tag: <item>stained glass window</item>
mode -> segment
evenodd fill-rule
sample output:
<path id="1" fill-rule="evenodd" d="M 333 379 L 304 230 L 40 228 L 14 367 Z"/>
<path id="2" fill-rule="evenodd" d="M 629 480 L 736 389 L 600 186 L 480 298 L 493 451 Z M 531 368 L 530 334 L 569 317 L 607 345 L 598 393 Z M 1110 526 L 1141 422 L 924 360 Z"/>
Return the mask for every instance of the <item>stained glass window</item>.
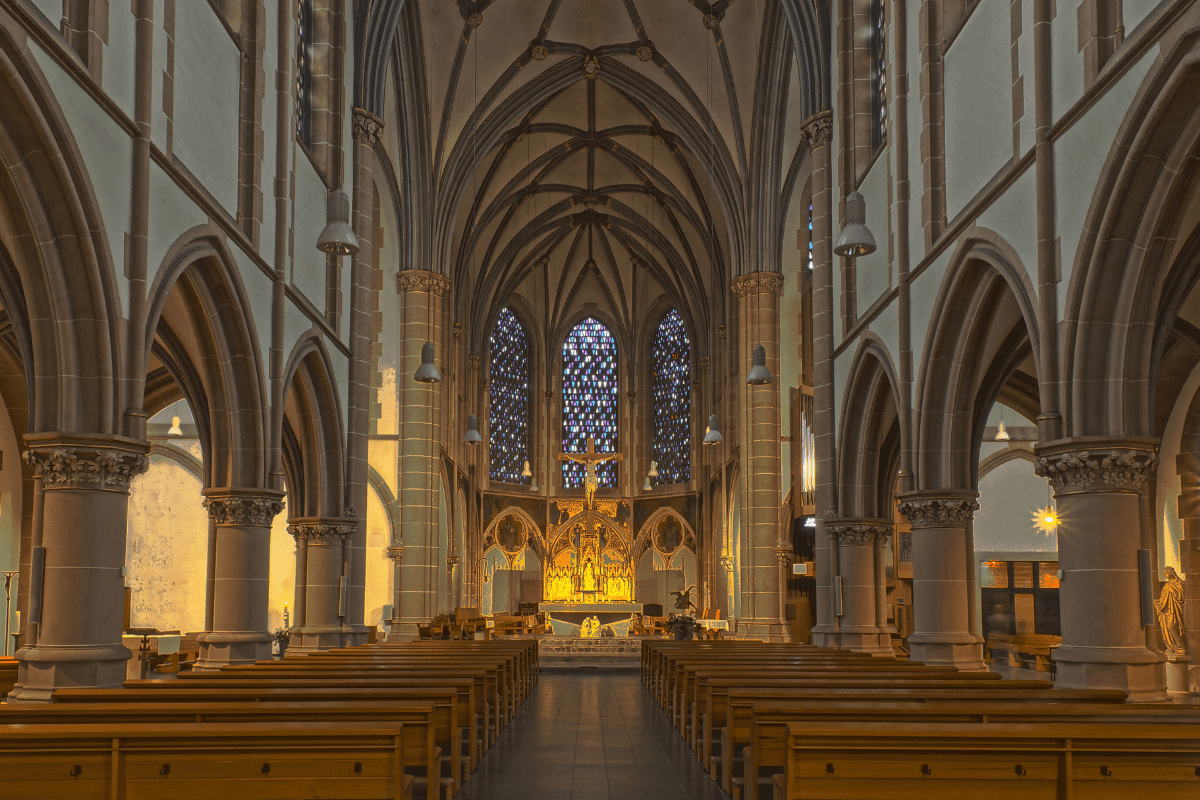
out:
<path id="1" fill-rule="evenodd" d="M 306 147 L 312 147 L 312 62 L 313 40 L 313 0 L 298 0 L 296 42 L 296 96 L 297 114 L 296 129 L 298 140 Z"/>
<path id="2" fill-rule="evenodd" d="M 808 207 L 807 218 L 808 235 L 807 252 L 807 268 L 811 271 L 814 265 L 813 258 L 813 206 L 811 202 Z"/>
<path id="3" fill-rule="evenodd" d="M 616 341 L 606 326 L 594 318 L 587 318 L 579 323 L 566 337 L 563 347 L 563 452 L 586 452 L 588 436 L 594 438 L 597 452 L 616 453 L 618 445 L 618 366 Z M 586 468 L 573 462 L 563 462 L 563 487 L 582 487 Z M 596 467 L 600 487 L 613 487 L 617 485 L 617 470 L 614 461 Z"/>
<path id="4" fill-rule="evenodd" d="M 522 476 L 524 463 L 528 456 L 530 402 L 529 397 L 529 342 L 524 328 L 510 308 L 504 308 L 499 315 L 490 338 L 490 371 L 489 390 L 490 476 L 493 480 L 524 484 L 530 479 Z"/>
<path id="5" fill-rule="evenodd" d="M 654 478 L 654 485 L 684 483 L 690 481 L 690 341 L 682 318 L 677 310 L 671 309 L 660 323 L 652 343 L 651 354 L 652 361 L 653 445 L 653 460 L 657 461 L 658 477 Z"/>
<path id="6" fill-rule="evenodd" d="M 888 91 L 885 12 L 883 0 L 872 0 L 871 9 L 871 64 L 873 125 L 871 138 L 872 148 L 876 149 L 881 146 L 887 131 L 887 109 Z"/>

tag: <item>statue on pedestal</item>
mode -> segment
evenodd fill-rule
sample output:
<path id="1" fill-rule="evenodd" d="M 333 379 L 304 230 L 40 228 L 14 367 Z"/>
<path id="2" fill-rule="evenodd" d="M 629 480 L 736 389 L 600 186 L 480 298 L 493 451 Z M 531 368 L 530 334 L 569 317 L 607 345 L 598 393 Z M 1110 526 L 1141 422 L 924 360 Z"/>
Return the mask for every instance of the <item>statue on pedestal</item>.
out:
<path id="1" fill-rule="evenodd" d="M 1166 579 L 1158 599 L 1155 603 L 1159 627 L 1168 656 L 1186 656 L 1187 648 L 1183 609 L 1185 585 L 1174 569 L 1168 566 L 1165 570 Z"/>

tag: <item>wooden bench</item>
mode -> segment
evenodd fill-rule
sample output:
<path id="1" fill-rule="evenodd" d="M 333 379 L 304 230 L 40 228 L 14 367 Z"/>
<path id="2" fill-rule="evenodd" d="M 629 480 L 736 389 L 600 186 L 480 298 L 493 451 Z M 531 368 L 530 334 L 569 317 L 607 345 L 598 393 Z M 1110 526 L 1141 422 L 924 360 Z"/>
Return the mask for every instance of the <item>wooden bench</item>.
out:
<path id="1" fill-rule="evenodd" d="M 156 723 L 33 725 L 0 725 L 0 771 L 6 796 L 38 798 L 42 800 L 138 800 L 168 796 L 191 797 L 218 797 L 224 800 L 289 800 L 314 796 L 313 784 L 322 786 L 321 795 L 353 800 L 411 799 L 413 777 L 404 773 L 403 747 L 396 723 L 346 722 L 263 723 L 245 722 L 234 724 L 215 723 L 161 724 Z"/>
<path id="2" fill-rule="evenodd" d="M 776 798 L 789 800 L 803 798 L 871 800 L 895 800 L 899 798 L 997 800 L 1023 798 L 1186 798 L 1200 794 L 1200 727 L 1192 725 L 1162 725 L 1001 723 L 987 724 L 864 722 L 789 723 L 785 773 L 773 781 Z"/>
<path id="3" fill-rule="evenodd" d="M 1028 668 L 1048 672 L 1053 676 L 1055 672 L 1052 650 L 1061 644 L 1061 637 L 1049 635 L 1029 634 L 1014 635 L 993 633 L 988 635 L 984 645 L 985 660 L 1011 667 Z"/>
<path id="4" fill-rule="evenodd" d="M 18 662 L 15 658 L 9 657 L 2 657 L 0 660 L 0 696 L 4 696 L 10 693 L 14 688 L 18 679 Z"/>

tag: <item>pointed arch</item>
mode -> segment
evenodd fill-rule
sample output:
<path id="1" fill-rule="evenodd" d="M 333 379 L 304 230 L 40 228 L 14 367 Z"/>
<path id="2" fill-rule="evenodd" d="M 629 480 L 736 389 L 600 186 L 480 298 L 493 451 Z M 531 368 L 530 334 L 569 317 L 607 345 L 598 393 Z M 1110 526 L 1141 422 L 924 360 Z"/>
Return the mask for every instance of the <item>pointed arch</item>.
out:
<path id="1" fill-rule="evenodd" d="M 691 339 L 681 314 L 673 307 L 660 317 L 649 349 L 652 379 L 650 397 L 652 408 L 652 458 L 657 464 L 658 477 L 653 479 L 656 485 L 689 483 L 691 479 L 691 461 L 692 445 L 691 426 L 692 406 L 691 401 L 692 351 Z"/>
<path id="2" fill-rule="evenodd" d="M 588 316 L 572 327 L 562 341 L 562 446 L 564 451 L 579 452 L 586 450 L 588 438 L 594 438 L 596 452 L 619 453 L 620 383 L 620 365 L 617 341 L 610 329 L 594 316 Z M 563 462 L 561 472 L 564 488 L 583 486 L 585 468 L 573 462 Z M 596 467 L 600 487 L 616 487 L 618 473 L 612 461 Z"/>
<path id="3" fill-rule="evenodd" d="M 291 495 L 288 506 L 291 517 L 341 518 L 344 493 L 344 428 L 339 397 L 331 363 L 321 334 L 314 329 L 301 338 L 290 355 L 284 373 L 284 405 L 277 423 L 288 426 L 291 435 L 279 437 L 286 449 L 299 448 L 298 452 L 291 452 L 287 460 L 292 466 L 288 487 Z"/>
<path id="4" fill-rule="evenodd" d="M 893 515 L 893 502 L 901 443 L 898 384 L 894 363 L 885 345 L 874 334 L 866 334 L 861 342 L 849 369 L 840 422 L 839 440 L 842 444 L 839 462 L 840 516 L 849 519 L 890 519 Z"/>
<path id="5" fill-rule="evenodd" d="M 533 343 L 522 320 L 508 305 L 499 312 L 492 328 L 488 347 L 489 365 L 488 375 L 489 401 L 488 409 L 489 479 L 517 484 L 528 484 L 530 479 L 522 475 L 523 468 L 529 457 L 532 408 L 531 403 L 531 352 Z"/>

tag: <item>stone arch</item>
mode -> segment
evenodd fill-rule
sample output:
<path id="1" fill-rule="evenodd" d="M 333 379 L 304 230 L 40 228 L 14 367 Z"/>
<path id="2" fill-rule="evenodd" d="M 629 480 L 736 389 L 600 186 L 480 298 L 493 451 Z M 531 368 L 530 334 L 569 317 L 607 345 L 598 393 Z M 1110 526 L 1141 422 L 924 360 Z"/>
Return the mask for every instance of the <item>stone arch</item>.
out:
<path id="1" fill-rule="evenodd" d="M 270 461 L 266 421 L 267 393 L 259 343 L 251 309 L 236 263 L 222 236 L 207 224 L 188 231 L 170 248 L 148 294 L 147 326 L 143 333 L 149 374 L 147 384 L 153 384 L 157 362 L 175 380 L 194 411 L 205 454 L 206 487 L 269 488 Z"/>
<path id="2" fill-rule="evenodd" d="M 22 349 L 30 405 L 28 430 L 119 434 L 124 407 L 121 395 L 123 359 L 118 328 L 122 313 L 116 275 L 104 223 L 88 172 L 73 134 L 29 48 L 28 40 L 13 33 L 22 27 L 0 13 L 0 106 L 6 109 L 0 121 L 0 247 L 7 257 L 0 260 L 2 302 Z"/>
<path id="3" fill-rule="evenodd" d="M 896 466 L 902 446 L 896 371 L 886 347 L 875 335 L 867 334 L 860 345 L 849 370 L 842 409 L 839 440 L 842 444 L 839 462 L 840 514 L 844 518 L 863 519 L 891 519 L 894 513 L 892 500 L 896 487 Z"/>
<path id="4" fill-rule="evenodd" d="M 698 554 L 698 541 L 694 530 L 684 517 L 671 507 L 663 506 L 652 513 L 643 524 L 634 541 L 631 551 L 632 562 L 636 564 L 647 550 L 655 546 L 652 540 L 656 528 L 661 521 L 667 518 L 672 518 L 679 522 L 683 535 L 681 542 L 678 549 L 687 548 Z"/>
<path id="5" fill-rule="evenodd" d="M 1114 435 L 1153 436 L 1153 397 L 1155 378 L 1169 331 L 1185 298 L 1200 277 L 1200 232 L 1183 229 L 1186 204 L 1182 201 L 1198 180 L 1196 152 L 1200 145 L 1200 31 L 1179 26 L 1163 34 L 1160 54 L 1142 83 L 1114 139 L 1089 208 L 1066 295 L 1062 349 L 1064 436 Z"/>
<path id="6" fill-rule="evenodd" d="M 1038 335 L 1033 286 L 1016 253 L 997 234 L 976 227 L 965 235 L 952 259 L 933 307 L 915 389 L 917 416 L 913 440 L 916 456 L 915 477 L 918 490 L 973 490 L 977 482 L 977 452 L 989 408 L 1018 367 L 1031 355 L 1039 375 Z"/>
<path id="7" fill-rule="evenodd" d="M 483 535 L 481 551 L 486 551 L 492 546 L 499 546 L 496 533 L 499 523 L 508 516 L 516 516 L 525 527 L 526 535 L 525 546 L 532 546 L 539 556 L 546 559 L 548 551 L 547 542 L 540 528 L 528 513 L 516 506 L 509 506 L 497 514 L 489 524 Z"/>
<path id="8" fill-rule="evenodd" d="M 278 420 L 274 424 L 290 426 L 292 437 L 280 437 L 281 442 L 293 441 L 301 449 L 289 457 L 294 473 L 288 483 L 290 494 L 289 513 L 297 517 L 341 517 L 344 497 L 344 430 L 340 403 L 328 352 L 319 333 L 311 331 L 298 342 L 289 358 L 284 374 L 284 407 L 277 412 Z"/>

